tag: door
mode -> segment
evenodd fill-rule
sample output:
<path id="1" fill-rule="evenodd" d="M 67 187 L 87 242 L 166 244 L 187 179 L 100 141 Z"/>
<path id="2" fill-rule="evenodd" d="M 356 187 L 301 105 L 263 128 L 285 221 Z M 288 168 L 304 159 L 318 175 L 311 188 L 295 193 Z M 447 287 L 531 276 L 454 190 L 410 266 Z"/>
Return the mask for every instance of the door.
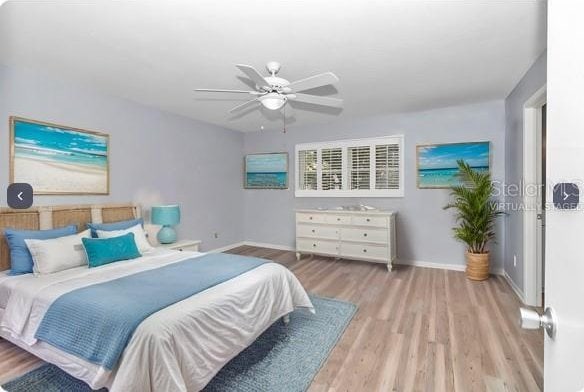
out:
<path id="1" fill-rule="evenodd" d="M 544 303 L 545 259 L 545 227 L 546 191 L 547 187 L 546 178 L 546 128 L 547 108 L 545 103 L 539 111 L 539 115 L 537 131 L 537 152 L 536 156 L 537 162 L 537 180 L 540 185 L 538 194 L 537 207 L 536 236 L 537 240 L 536 249 L 537 264 L 536 279 L 536 299 L 535 304 L 541 307 Z"/>
<path id="2" fill-rule="evenodd" d="M 544 346 L 545 358 L 544 383 L 546 391 L 581 391 L 584 387 L 584 210 L 584 204 L 581 199 L 576 210 L 562 210 L 550 205 L 546 212 L 545 291 L 545 305 L 554 310 L 557 330 L 553 339 L 546 334 Z M 553 185 L 565 182 L 577 183 L 580 189 L 580 195 L 584 197 L 584 112 L 582 108 L 584 92 L 584 52 L 581 47 L 584 40 L 584 24 L 581 19 L 584 14 L 584 2 L 550 1 L 548 5 L 548 49 L 547 132 L 547 199 L 552 200 Z"/>

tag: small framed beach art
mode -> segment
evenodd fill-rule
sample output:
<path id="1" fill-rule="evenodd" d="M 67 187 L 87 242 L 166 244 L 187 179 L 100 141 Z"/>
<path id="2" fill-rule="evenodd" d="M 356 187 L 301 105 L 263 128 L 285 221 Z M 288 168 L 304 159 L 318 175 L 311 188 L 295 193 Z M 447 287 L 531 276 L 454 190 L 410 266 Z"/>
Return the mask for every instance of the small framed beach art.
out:
<path id="1" fill-rule="evenodd" d="M 278 153 L 268 153 L 252 154 L 246 155 L 244 165 L 244 187 L 247 189 L 288 189 L 288 153 L 282 152 Z"/>
<path id="2" fill-rule="evenodd" d="M 29 183 L 33 188 L 35 194 L 92 195 L 109 195 L 109 135 L 97 132 L 16 117 L 10 117 L 10 183 Z"/>
<path id="3" fill-rule="evenodd" d="M 457 162 L 459 160 L 463 160 L 470 164 L 473 169 L 480 171 L 490 171 L 490 142 L 486 141 L 479 142 L 455 143 L 426 145 L 419 145 L 416 147 L 417 171 L 417 187 L 423 189 L 432 189 L 449 188 L 453 186 L 461 184 Z"/>

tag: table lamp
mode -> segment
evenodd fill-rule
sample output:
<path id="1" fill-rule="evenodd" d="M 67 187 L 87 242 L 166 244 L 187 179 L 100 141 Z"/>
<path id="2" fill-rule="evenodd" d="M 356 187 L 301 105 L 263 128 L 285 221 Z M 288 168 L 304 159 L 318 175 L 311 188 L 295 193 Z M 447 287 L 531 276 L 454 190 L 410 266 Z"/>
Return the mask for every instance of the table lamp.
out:
<path id="1" fill-rule="evenodd" d="M 177 238 L 176 232 L 172 226 L 177 225 L 180 221 L 180 209 L 178 205 L 167 205 L 163 206 L 153 206 L 151 210 L 151 223 L 158 225 L 162 225 L 162 227 L 156 236 L 160 244 L 170 244 L 176 242 Z"/>

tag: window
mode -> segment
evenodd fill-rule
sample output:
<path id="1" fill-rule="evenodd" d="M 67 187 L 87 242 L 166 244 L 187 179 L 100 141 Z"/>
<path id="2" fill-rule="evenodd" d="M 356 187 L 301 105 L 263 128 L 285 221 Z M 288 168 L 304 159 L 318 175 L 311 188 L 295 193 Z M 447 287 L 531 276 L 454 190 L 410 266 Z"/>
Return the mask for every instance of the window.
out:
<path id="1" fill-rule="evenodd" d="M 375 171 L 376 181 L 375 179 L 376 189 L 399 189 L 400 185 L 400 176 L 399 147 L 394 144 L 388 144 L 384 145 L 377 145 L 375 155 Z"/>
<path id="2" fill-rule="evenodd" d="M 403 197 L 403 136 L 392 136 L 390 137 L 303 144 L 296 146 L 296 197 Z"/>
<path id="3" fill-rule="evenodd" d="M 297 155 L 297 160 L 299 164 L 299 169 L 298 174 L 299 180 L 299 184 L 298 188 L 302 190 L 317 190 L 317 150 L 302 150 Z"/>
<path id="4" fill-rule="evenodd" d="M 322 190 L 342 190 L 342 148 L 328 148 L 326 149 L 322 149 Z"/>
<path id="5" fill-rule="evenodd" d="M 348 163 L 349 165 L 349 178 L 348 188 L 352 190 L 363 190 L 370 189 L 370 146 L 359 146 L 357 147 L 348 147 L 349 157 Z"/>

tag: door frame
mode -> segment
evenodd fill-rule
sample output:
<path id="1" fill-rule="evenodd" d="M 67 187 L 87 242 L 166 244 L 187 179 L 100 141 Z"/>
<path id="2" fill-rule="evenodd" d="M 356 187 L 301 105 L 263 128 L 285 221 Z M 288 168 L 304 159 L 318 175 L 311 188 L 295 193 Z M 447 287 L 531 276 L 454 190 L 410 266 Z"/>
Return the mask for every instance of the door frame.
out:
<path id="1" fill-rule="evenodd" d="M 544 83 L 525 103 L 523 109 L 523 207 L 523 247 L 524 301 L 527 305 L 536 306 L 542 306 L 543 271 L 542 267 L 543 261 L 541 251 L 538 251 L 537 209 L 538 195 L 532 191 L 538 183 L 538 157 L 540 157 L 541 142 L 542 122 L 542 107 L 547 101 L 547 87 Z"/>

